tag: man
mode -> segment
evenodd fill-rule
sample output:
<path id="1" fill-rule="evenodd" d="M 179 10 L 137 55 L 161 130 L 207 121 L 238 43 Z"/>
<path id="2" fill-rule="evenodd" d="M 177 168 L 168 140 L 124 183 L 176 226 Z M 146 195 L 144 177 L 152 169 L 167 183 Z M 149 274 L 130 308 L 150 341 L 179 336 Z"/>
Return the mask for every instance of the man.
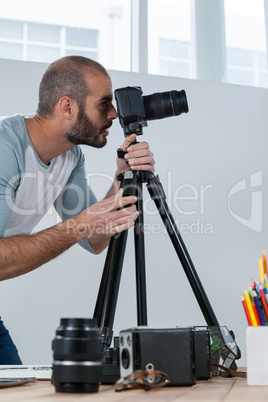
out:
<path id="1" fill-rule="evenodd" d="M 130 146 L 135 139 L 135 134 L 126 138 L 121 148 L 127 152 L 124 159 L 117 159 L 117 172 L 113 183 L 104 200 L 98 202 L 86 179 L 84 157 L 79 144 L 84 144 L 99 148 L 103 147 L 107 141 L 108 130 L 117 114 L 112 102 L 112 86 L 110 77 L 104 67 L 92 60 L 78 56 L 70 56 L 58 60 L 49 66 L 40 83 L 38 108 L 35 116 L 29 117 L 18 115 L 3 119 L 0 123 L 0 211 L 0 280 L 12 278 L 29 272 L 54 258 L 77 243 L 91 252 L 100 253 L 106 248 L 112 236 L 133 226 L 138 214 L 135 206 L 136 196 L 123 197 L 116 175 L 130 169 L 136 170 L 154 171 L 154 159 L 147 143 L 143 142 Z M 16 348 L 2 322 L 0 320 L 0 364 L 21 364 Z M 61 223 L 35 234 L 30 233 L 53 204 L 62 219 Z"/>

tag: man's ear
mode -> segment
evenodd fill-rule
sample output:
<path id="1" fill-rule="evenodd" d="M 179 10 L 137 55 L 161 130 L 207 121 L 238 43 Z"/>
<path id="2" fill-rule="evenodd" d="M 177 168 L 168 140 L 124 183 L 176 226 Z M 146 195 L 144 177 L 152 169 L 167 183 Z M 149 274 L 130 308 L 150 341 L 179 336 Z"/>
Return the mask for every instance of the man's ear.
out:
<path id="1" fill-rule="evenodd" d="M 76 102 L 74 100 L 67 96 L 63 96 L 59 101 L 59 106 L 63 117 L 69 120 L 72 120 L 76 115 L 78 110 L 78 106 Z"/>

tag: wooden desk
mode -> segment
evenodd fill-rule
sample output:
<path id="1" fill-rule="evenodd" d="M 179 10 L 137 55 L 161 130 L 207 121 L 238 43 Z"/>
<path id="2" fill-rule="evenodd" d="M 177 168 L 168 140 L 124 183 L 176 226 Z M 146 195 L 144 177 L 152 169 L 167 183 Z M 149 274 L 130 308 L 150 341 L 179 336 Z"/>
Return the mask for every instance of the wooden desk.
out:
<path id="1" fill-rule="evenodd" d="M 206 381 L 198 381 L 196 385 L 189 387 L 169 387 L 147 391 L 141 390 L 136 390 L 117 392 L 113 391 L 112 386 L 100 386 L 99 393 L 85 394 L 68 394 L 56 393 L 53 385 L 48 381 L 39 381 L 36 383 L 32 383 L 14 387 L 0 389 L 0 402 L 33 402 L 38 401 L 42 402 L 77 401 L 98 401 L 125 402 L 146 401 L 177 402 L 190 401 L 210 401 L 214 402 L 221 401 L 235 402 L 242 401 L 266 401 L 268 398 L 268 386 L 258 387 L 253 387 L 247 386 L 246 380 L 241 378 L 234 378 L 214 377 L 210 380 Z"/>

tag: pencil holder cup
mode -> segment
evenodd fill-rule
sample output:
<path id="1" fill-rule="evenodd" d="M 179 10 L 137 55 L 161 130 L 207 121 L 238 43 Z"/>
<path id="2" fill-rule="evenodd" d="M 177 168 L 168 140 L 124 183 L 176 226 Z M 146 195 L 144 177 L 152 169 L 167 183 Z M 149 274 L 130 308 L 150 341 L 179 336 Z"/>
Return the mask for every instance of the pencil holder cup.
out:
<path id="1" fill-rule="evenodd" d="M 266 346 L 268 342 L 268 327 L 262 326 L 251 326 L 247 327 L 246 334 L 246 344 L 247 366 L 247 385 L 251 386 L 255 386 L 268 385 L 268 351 Z"/>

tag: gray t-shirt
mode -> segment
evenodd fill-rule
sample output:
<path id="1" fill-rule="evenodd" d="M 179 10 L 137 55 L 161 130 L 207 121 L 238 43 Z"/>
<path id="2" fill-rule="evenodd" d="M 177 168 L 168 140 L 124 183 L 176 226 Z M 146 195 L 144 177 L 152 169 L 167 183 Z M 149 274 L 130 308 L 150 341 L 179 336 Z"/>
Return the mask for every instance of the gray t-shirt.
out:
<path id="1" fill-rule="evenodd" d="M 29 234 L 47 212 L 53 204 L 63 220 L 77 215 L 90 205 L 94 204 L 97 200 L 86 179 L 84 156 L 80 147 L 78 146 L 52 159 L 49 165 L 45 165 L 38 156 L 29 138 L 23 115 L 10 116 L 0 119 L 0 238 L 23 234 Z M 87 240 L 82 240 L 79 244 L 89 251 L 94 252 Z"/>

